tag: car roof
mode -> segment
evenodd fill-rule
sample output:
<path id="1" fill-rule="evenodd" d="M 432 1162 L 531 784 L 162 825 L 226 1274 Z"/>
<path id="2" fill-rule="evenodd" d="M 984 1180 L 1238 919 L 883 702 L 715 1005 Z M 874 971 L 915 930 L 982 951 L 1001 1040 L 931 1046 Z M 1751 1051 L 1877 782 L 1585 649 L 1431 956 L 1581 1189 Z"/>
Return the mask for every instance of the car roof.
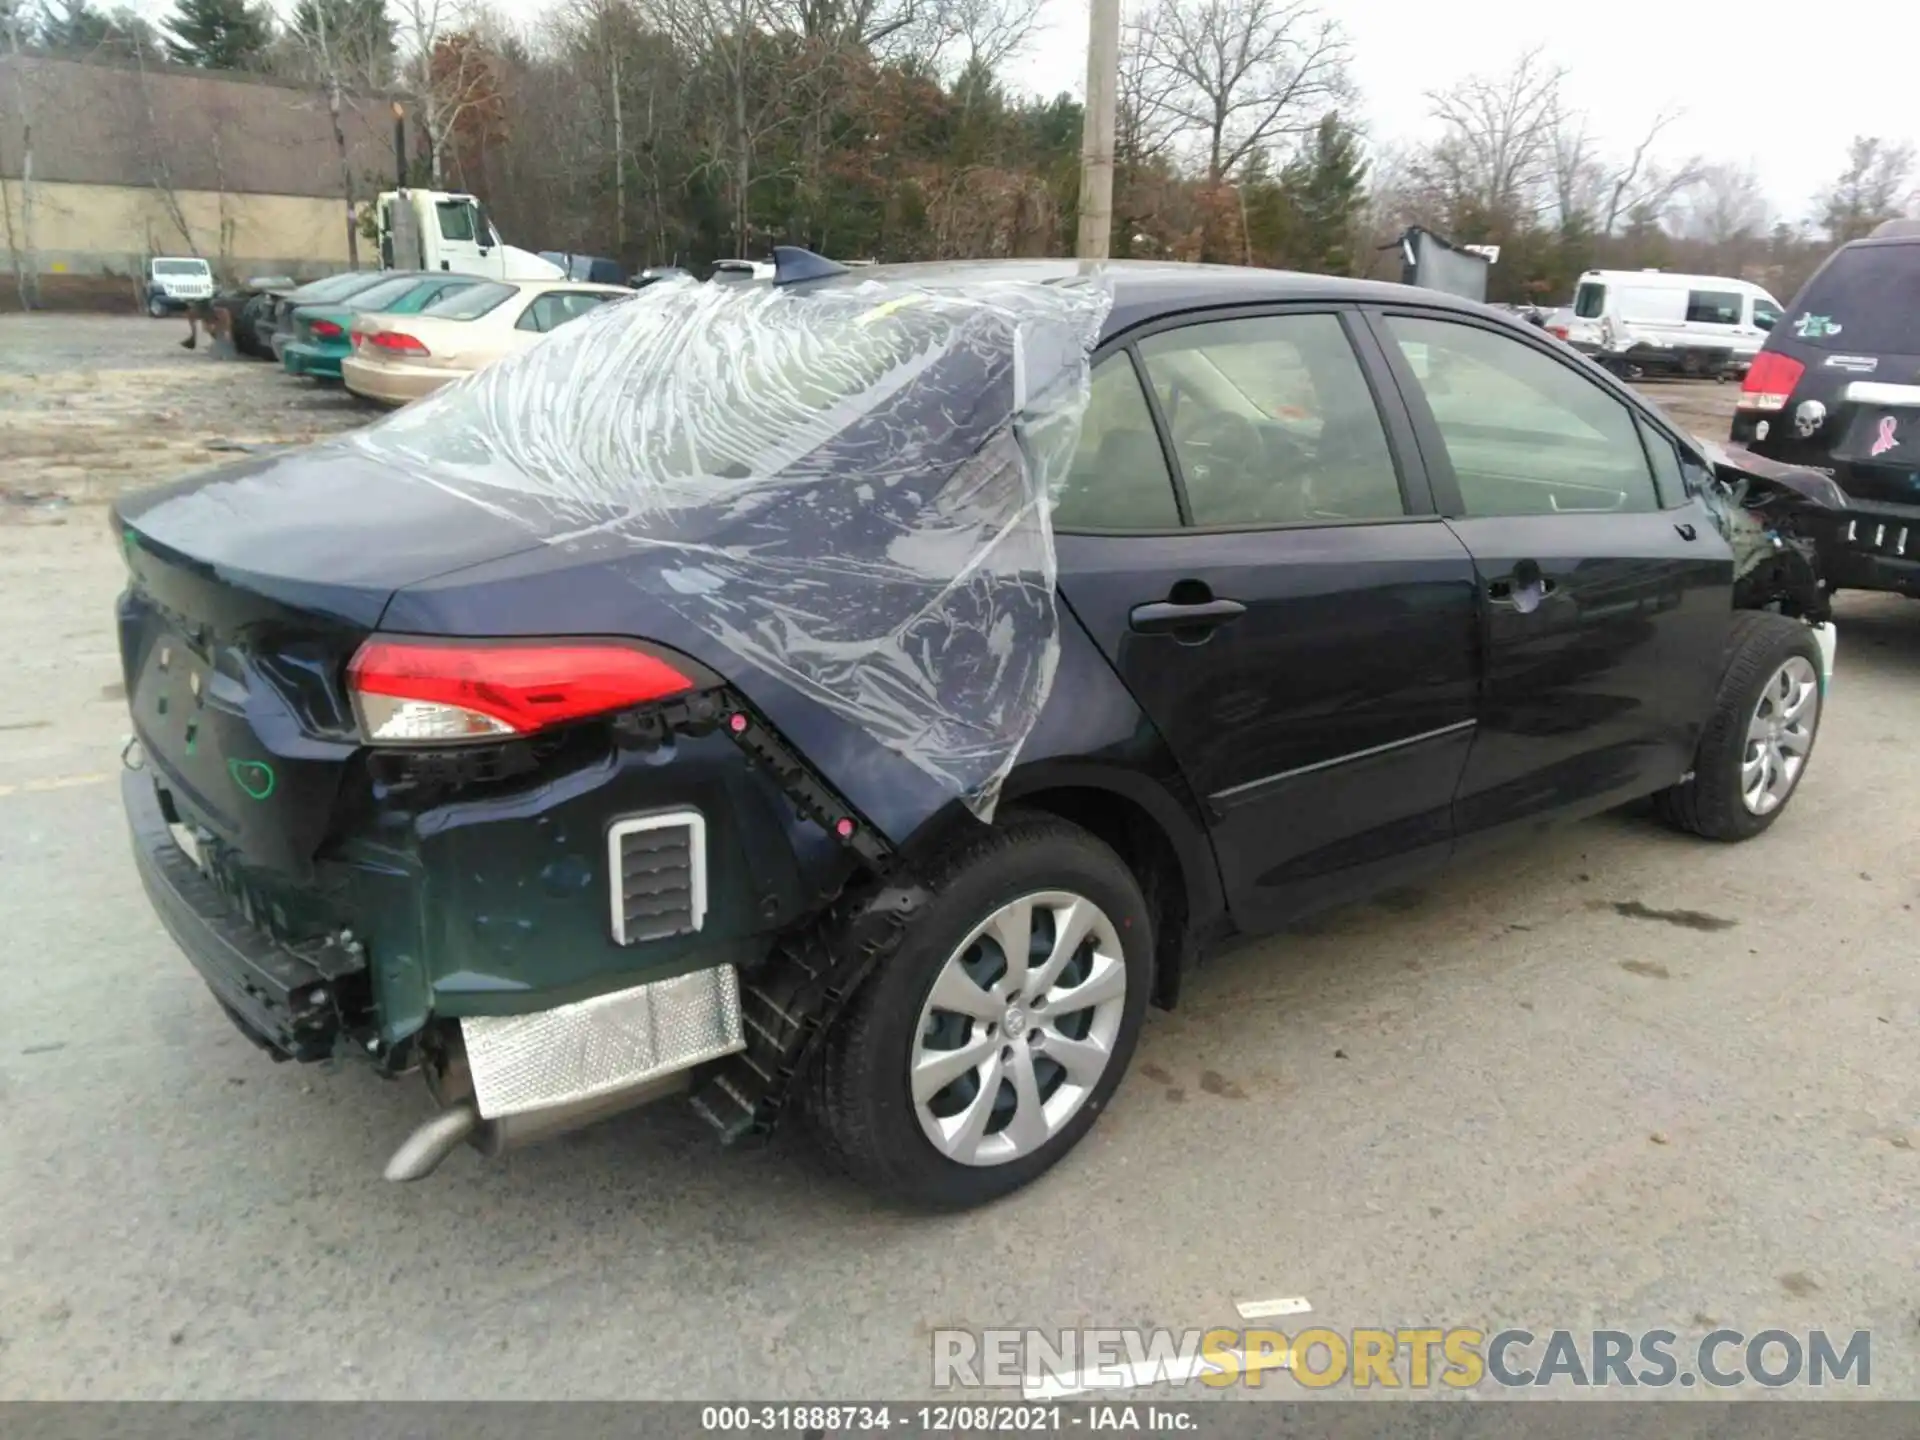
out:
<path id="1" fill-rule="evenodd" d="M 630 295 L 634 293 L 630 286 L 569 279 L 564 277 L 520 280 L 495 280 L 488 276 L 485 283 L 501 285 L 528 295 L 536 295 L 553 290 Z"/>
<path id="2" fill-rule="evenodd" d="M 1103 332 L 1103 339 L 1165 315 L 1217 307 L 1312 300 L 1378 304 L 1414 304 L 1512 320 L 1491 306 L 1433 290 L 1375 281 L 1239 266 L 1131 260 L 1093 262 L 1068 259 L 1025 259 L 927 262 L 860 267 L 842 275 L 802 285 L 857 285 L 872 281 L 960 287 L 977 283 L 1057 283 L 1085 275 L 1101 274 L 1112 286 L 1114 301 Z"/>
<path id="3" fill-rule="evenodd" d="M 1675 288 L 1705 284 L 1756 290 L 1764 289 L 1756 283 L 1732 276 L 1650 270 L 1607 270 L 1598 269 L 1585 272 L 1578 278 L 1582 281 L 1601 280 L 1620 283 L 1636 283 L 1654 287 L 1671 286 Z"/>
<path id="4" fill-rule="evenodd" d="M 1920 233 L 1897 233 L 1885 235 L 1877 235 L 1848 242 L 1840 247 L 1835 253 L 1858 250 L 1920 245 Z"/>

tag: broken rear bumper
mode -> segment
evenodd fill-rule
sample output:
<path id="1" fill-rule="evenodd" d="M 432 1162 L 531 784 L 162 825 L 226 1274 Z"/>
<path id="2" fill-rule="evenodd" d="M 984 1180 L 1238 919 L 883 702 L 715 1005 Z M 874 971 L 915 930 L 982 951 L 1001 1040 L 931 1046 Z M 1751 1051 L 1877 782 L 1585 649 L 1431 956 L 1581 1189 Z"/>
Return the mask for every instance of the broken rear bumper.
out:
<path id="1" fill-rule="evenodd" d="M 338 998 L 340 985 L 365 981 L 365 961 L 332 940 L 298 947 L 284 945 L 250 921 L 176 843 L 159 790 L 148 772 L 128 769 L 122 776 L 122 795 L 130 825 L 134 856 L 144 887 L 162 923 L 241 1030 L 277 1058 L 313 1061 L 332 1056 L 344 1030 Z"/>

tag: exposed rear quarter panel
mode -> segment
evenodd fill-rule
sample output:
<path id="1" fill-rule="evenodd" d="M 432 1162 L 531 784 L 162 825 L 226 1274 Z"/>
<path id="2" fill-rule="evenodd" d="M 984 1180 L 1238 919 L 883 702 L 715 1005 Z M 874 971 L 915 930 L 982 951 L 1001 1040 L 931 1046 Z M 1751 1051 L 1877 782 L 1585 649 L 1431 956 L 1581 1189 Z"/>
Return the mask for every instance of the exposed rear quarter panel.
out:
<path id="1" fill-rule="evenodd" d="M 389 632 L 477 636 L 567 635 L 622 636 L 652 640 L 688 654 L 727 678 L 865 819 L 896 845 L 903 844 L 952 797 L 928 774 L 789 680 L 754 667 L 649 593 L 643 582 L 659 565 L 658 553 L 617 540 L 589 549 L 577 544 L 539 544 L 517 555 L 412 586 L 396 595 L 380 626 Z"/>

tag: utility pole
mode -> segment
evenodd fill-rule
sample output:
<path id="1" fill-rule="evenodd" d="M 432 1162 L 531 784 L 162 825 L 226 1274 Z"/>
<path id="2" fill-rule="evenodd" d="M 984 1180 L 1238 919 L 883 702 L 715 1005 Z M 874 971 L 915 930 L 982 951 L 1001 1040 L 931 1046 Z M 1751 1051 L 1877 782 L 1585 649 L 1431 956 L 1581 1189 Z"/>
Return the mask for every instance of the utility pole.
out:
<path id="1" fill-rule="evenodd" d="M 406 149 L 406 107 L 396 99 L 391 105 L 391 111 L 394 121 L 394 144 L 397 184 L 400 190 L 408 189 L 408 165 Z"/>
<path id="2" fill-rule="evenodd" d="M 1112 199 L 1118 63 L 1120 34 L 1120 0 L 1090 0 L 1090 15 L 1086 95 L 1084 114 L 1077 256 L 1084 259 L 1104 259 L 1109 256 L 1112 219 Z"/>

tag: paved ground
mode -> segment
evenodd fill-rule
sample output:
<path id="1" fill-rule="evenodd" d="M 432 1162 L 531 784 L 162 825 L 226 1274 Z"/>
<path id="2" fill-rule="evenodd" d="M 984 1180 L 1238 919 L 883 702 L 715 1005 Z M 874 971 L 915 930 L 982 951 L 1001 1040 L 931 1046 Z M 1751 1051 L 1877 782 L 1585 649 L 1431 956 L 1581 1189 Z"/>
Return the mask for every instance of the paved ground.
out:
<path id="1" fill-rule="evenodd" d="M 119 575 L 95 506 L 0 508 L 0 904 L 10 943 L 0 1020 L 0 1397 L 900 1397 L 926 1392 L 934 1327 L 1227 1325 L 1237 1298 L 1305 1295 L 1328 1326 L 1478 1326 L 1873 1330 L 1873 1393 L 1919 1398 L 1920 970 L 1915 963 L 1914 797 L 1920 792 L 1920 605 L 1857 596 L 1843 603 L 1838 678 L 1810 781 L 1770 835 L 1739 849 L 1682 840 L 1631 814 L 1574 827 L 1419 894 L 1403 894 L 1221 960 L 1195 977 L 1179 1012 L 1152 1017 L 1134 1073 L 1083 1150 L 1041 1184 L 986 1212 L 939 1220 L 880 1212 L 790 1141 L 760 1154 L 720 1153 L 679 1109 L 647 1111 L 491 1165 L 463 1152 L 426 1184 L 394 1188 L 377 1177 L 392 1144 L 429 1106 L 414 1087 L 270 1064 L 235 1034 L 151 916 L 127 858 L 113 775 L 123 720 L 108 613 Z M 220 385 L 283 386 L 262 367 L 222 367 Z M 0 351 L 20 370 L 20 322 L 0 320 Z M 22 433 L 18 416 L 0 409 L 0 445 Z"/>

